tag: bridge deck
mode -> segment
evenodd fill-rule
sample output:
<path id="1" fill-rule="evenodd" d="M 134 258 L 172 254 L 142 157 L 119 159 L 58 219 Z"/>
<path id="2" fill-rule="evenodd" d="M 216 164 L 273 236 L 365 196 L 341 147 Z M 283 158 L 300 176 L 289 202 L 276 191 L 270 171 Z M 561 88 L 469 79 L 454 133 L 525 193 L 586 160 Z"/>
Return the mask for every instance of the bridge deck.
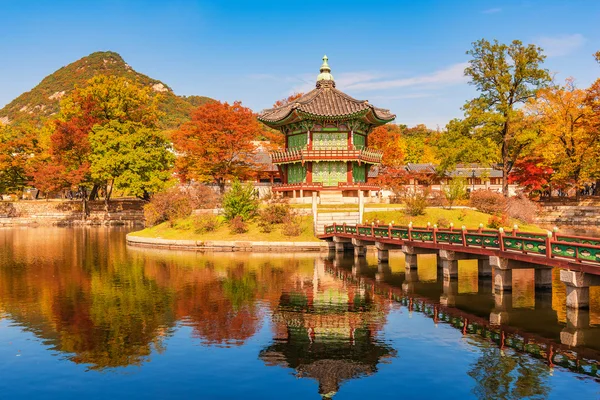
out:
<path id="1" fill-rule="evenodd" d="M 416 247 L 502 257 L 534 264 L 571 269 L 600 276 L 600 238 L 560 235 L 556 233 L 542 234 L 514 230 L 508 233 L 502 231 L 482 230 L 422 228 L 407 226 L 375 225 L 339 225 L 334 223 L 325 227 L 325 234 L 317 236 L 322 240 L 331 240 L 335 237 L 355 239 L 370 243 L 382 243 L 398 248 L 404 245 Z"/>

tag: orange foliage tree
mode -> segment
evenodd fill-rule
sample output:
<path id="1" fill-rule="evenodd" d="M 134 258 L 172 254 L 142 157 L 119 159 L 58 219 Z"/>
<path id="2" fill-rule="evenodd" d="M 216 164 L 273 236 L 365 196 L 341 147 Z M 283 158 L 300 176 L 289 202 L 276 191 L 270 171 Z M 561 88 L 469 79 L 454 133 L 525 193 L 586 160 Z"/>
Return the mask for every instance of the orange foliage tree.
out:
<path id="1" fill-rule="evenodd" d="M 231 105 L 227 103 L 213 102 L 202 105 L 193 112 L 191 121 L 184 123 L 173 133 L 172 138 L 178 157 L 176 161 L 176 169 L 179 176 L 182 181 L 194 180 L 206 183 L 216 182 L 223 192 L 227 180 L 246 178 L 254 168 L 252 159 L 256 149 L 252 141 L 257 139 L 261 131 L 261 127 L 250 109 L 242 106 L 242 102 L 236 101 Z"/>

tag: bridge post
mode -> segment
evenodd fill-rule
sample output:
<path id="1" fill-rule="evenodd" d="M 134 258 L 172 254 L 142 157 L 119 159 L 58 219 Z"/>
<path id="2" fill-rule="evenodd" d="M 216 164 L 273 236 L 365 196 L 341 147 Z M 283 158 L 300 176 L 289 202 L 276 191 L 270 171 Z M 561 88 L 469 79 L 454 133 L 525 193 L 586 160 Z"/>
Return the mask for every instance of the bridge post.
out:
<path id="1" fill-rule="evenodd" d="M 377 282 L 380 282 L 384 281 L 392 275 L 391 267 L 386 263 L 378 263 L 378 271 L 375 276 Z"/>
<path id="2" fill-rule="evenodd" d="M 333 241 L 335 244 L 335 251 L 338 252 L 343 252 L 347 250 L 351 250 L 352 246 L 351 239 L 342 237 L 335 236 L 333 237 Z"/>
<path id="3" fill-rule="evenodd" d="M 403 283 L 402 284 L 402 288 L 403 292 L 409 294 L 414 292 L 414 289 L 415 283 L 419 282 L 418 281 L 418 272 L 415 270 L 406 269 L 405 274 L 405 279 Z"/>
<path id="4" fill-rule="evenodd" d="M 485 257 L 487 258 L 479 258 L 478 261 L 478 276 L 481 277 L 491 277 L 492 275 L 492 268 L 490 264 L 490 260 L 489 257 Z"/>
<path id="5" fill-rule="evenodd" d="M 578 309 L 574 308 L 567 308 L 567 326 L 561 331 L 560 336 L 561 343 L 570 346 L 580 346 L 585 345 L 585 339 L 586 333 L 589 334 L 590 322 L 590 314 L 589 310 Z"/>
<path id="6" fill-rule="evenodd" d="M 495 256 L 491 256 L 489 257 L 491 267 L 494 268 L 494 290 L 497 292 L 512 291 L 512 269 L 508 259 L 503 258 Z"/>
<path id="7" fill-rule="evenodd" d="M 543 266 L 536 266 L 534 274 L 535 274 L 535 290 L 552 290 L 552 268 L 547 267 Z"/>
<path id="8" fill-rule="evenodd" d="M 440 297 L 440 304 L 445 305 L 443 306 L 451 307 L 455 306 L 456 302 L 456 295 L 458 292 L 458 280 L 454 279 L 444 279 L 443 284 L 443 291 Z"/>
<path id="9" fill-rule="evenodd" d="M 497 325 L 507 324 L 509 321 L 509 310 L 512 309 L 512 294 L 505 292 L 499 292 L 494 294 L 494 299 L 495 303 L 494 308 L 490 314 L 490 324 Z"/>
<path id="10" fill-rule="evenodd" d="M 354 256 L 357 257 L 365 257 L 367 248 L 366 247 L 366 243 L 363 241 L 359 239 L 353 238 L 352 240 L 352 244 L 354 248 Z"/>
<path id="11" fill-rule="evenodd" d="M 384 243 L 378 242 L 375 243 L 375 244 L 377 251 L 377 258 L 379 263 L 388 263 L 389 259 L 389 246 Z"/>
<path id="12" fill-rule="evenodd" d="M 568 308 L 572 308 L 585 309 L 589 308 L 589 286 L 600 285 L 600 276 L 593 275 L 583 272 L 568 270 L 560 270 L 560 280 L 566 284 L 566 290 L 567 298 L 566 300 Z"/>
<path id="13" fill-rule="evenodd" d="M 456 260 L 442 260 L 442 273 L 444 281 L 451 279 L 454 279 L 458 278 L 458 261 Z"/>
<path id="14" fill-rule="evenodd" d="M 418 266 L 418 259 L 416 254 L 406 254 L 405 252 L 405 269 L 408 270 L 416 270 Z"/>

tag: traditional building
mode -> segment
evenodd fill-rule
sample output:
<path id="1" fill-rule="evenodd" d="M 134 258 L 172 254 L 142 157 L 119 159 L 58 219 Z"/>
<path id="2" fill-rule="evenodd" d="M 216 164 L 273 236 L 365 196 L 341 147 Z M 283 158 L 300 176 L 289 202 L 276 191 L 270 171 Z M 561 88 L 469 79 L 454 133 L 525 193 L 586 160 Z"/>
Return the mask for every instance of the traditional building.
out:
<path id="1" fill-rule="evenodd" d="M 271 154 L 273 162 L 280 170 L 282 183 L 273 187 L 274 191 L 299 200 L 321 197 L 325 194 L 347 198 L 361 198 L 369 191 L 380 189 L 377 185 L 367 182 L 370 166 L 380 164 L 383 153 L 368 148 L 368 136 L 374 127 L 385 124 L 396 117 L 387 110 L 375 107 L 365 100 L 357 100 L 336 89 L 335 82 L 325 55 L 316 84 L 316 88 L 296 100 L 277 108 L 265 110 L 257 118 L 269 127 L 280 130 L 285 136 L 285 149 Z"/>

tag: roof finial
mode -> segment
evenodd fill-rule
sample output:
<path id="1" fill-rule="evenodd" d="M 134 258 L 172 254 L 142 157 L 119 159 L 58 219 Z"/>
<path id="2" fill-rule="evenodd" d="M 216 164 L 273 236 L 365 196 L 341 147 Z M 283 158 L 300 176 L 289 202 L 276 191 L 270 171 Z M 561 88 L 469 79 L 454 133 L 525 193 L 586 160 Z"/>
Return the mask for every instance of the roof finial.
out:
<path id="1" fill-rule="evenodd" d="M 319 82 L 324 81 L 329 81 L 334 82 L 334 79 L 330 72 L 331 72 L 331 70 L 328 63 L 328 58 L 325 54 L 322 58 L 323 62 L 320 68 L 320 73 L 317 78 L 317 84 L 319 87 Z"/>

